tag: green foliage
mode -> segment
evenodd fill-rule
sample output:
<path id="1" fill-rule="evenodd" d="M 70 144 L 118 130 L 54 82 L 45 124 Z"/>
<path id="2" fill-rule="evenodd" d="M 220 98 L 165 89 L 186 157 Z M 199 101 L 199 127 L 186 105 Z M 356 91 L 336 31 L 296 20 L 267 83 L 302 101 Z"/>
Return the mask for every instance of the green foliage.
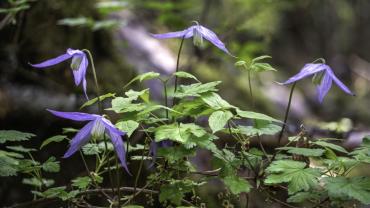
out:
<path id="1" fill-rule="evenodd" d="M 53 136 L 43 141 L 43 142 L 40 147 L 40 149 L 41 149 L 46 146 L 50 144 L 51 143 L 56 142 L 58 143 L 62 141 L 67 139 L 67 136 L 63 135 L 55 135 L 57 136 Z"/>
<path id="2" fill-rule="evenodd" d="M 87 155 L 95 155 L 101 153 L 101 149 L 100 149 L 98 144 L 91 143 L 87 143 L 89 144 L 84 145 L 82 149 L 84 154 Z"/>
<path id="3" fill-rule="evenodd" d="M 101 103 L 103 101 L 107 98 L 115 97 L 115 93 L 106 93 L 108 94 L 102 95 L 100 96 L 89 100 L 83 104 L 80 108 L 81 109 L 85 107 L 90 106 L 99 101 L 99 99 Z"/>
<path id="4" fill-rule="evenodd" d="M 281 131 L 281 127 L 272 123 L 268 121 L 259 120 L 255 120 L 255 122 L 253 126 L 238 126 L 236 132 L 249 136 L 264 135 L 273 135 Z"/>
<path id="5" fill-rule="evenodd" d="M 83 177 L 78 177 L 72 180 L 72 186 L 74 186 L 80 189 L 87 189 L 91 183 L 91 181 L 90 177 L 85 176 Z"/>
<path id="6" fill-rule="evenodd" d="M 233 116 L 233 114 L 229 111 L 216 111 L 212 113 L 209 118 L 209 125 L 212 130 L 213 133 L 218 132 L 216 131 L 222 130 L 227 123 Z"/>
<path id="7" fill-rule="evenodd" d="M 179 88 L 174 95 L 174 97 L 180 98 L 189 97 L 193 97 L 191 96 L 197 97 L 201 96 L 202 93 L 210 92 L 214 92 L 218 90 L 215 87 L 221 83 L 221 81 L 214 81 L 216 82 L 211 82 L 203 84 L 199 83 L 197 83 L 189 85 L 180 85 Z"/>
<path id="8" fill-rule="evenodd" d="M 340 176 L 336 177 L 329 177 L 324 179 L 325 187 L 328 192 L 329 197 L 336 200 L 344 201 L 350 199 L 354 199 L 359 201 L 364 204 L 370 204 L 370 178 L 368 177 L 357 176 L 352 178 L 348 178 Z"/>
<path id="9" fill-rule="evenodd" d="M 0 144 L 4 143 L 8 141 L 26 141 L 35 136 L 34 134 L 30 133 L 26 133 L 13 130 L 0 130 Z"/>
<path id="10" fill-rule="evenodd" d="M 293 194 L 299 191 L 308 191 L 318 186 L 318 177 L 320 176 L 320 172 L 318 169 L 310 168 L 306 168 L 306 164 L 302 162 L 295 161 L 289 160 L 280 160 L 278 161 L 274 161 L 266 170 L 268 174 L 267 178 L 263 181 L 267 184 L 271 184 L 288 183 L 288 190 L 289 194 Z"/>
<path id="11" fill-rule="evenodd" d="M 128 121 L 123 121 L 116 123 L 116 127 L 122 131 L 127 132 L 128 137 L 130 137 L 135 130 L 139 127 L 139 123 L 135 121 L 131 120 L 126 120 Z"/>
<path id="12" fill-rule="evenodd" d="M 59 162 L 58 160 L 57 162 L 55 157 L 50 157 L 47 161 L 42 164 L 42 169 L 47 172 L 59 172 L 60 168 Z"/>
<path id="13" fill-rule="evenodd" d="M 325 151 L 324 149 L 316 149 L 318 148 L 313 149 L 307 148 L 289 147 L 282 147 L 280 148 L 276 148 L 279 150 L 286 150 L 288 153 L 293 154 L 302 155 L 308 157 L 318 157 L 323 155 Z"/>
<path id="14" fill-rule="evenodd" d="M 235 194 L 239 194 L 243 192 L 249 192 L 252 186 L 250 185 L 248 181 L 237 176 L 233 176 L 231 175 L 224 178 L 223 181 L 228 188 L 230 189 L 231 193 Z"/>
<path id="15" fill-rule="evenodd" d="M 159 200 L 160 202 L 169 201 L 174 204 L 176 205 L 180 205 L 181 204 L 181 200 L 184 198 L 185 194 L 191 192 L 194 187 L 200 185 L 190 180 L 184 179 L 186 180 L 171 180 L 169 184 L 162 185 L 160 188 Z"/>

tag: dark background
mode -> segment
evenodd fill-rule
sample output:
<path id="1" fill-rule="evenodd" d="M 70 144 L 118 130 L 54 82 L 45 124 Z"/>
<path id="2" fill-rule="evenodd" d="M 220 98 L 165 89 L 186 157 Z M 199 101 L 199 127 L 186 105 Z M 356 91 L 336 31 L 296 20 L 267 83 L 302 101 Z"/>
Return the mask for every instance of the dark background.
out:
<path id="1" fill-rule="evenodd" d="M 38 136 L 30 142 L 29 146 L 39 146 L 44 139 L 61 132 L 61 128 L 71 126 L 70 122 L 54 118 L 44 110 L 48 108 L 67 111 L 76 111 L 85 101 L 81 87 L 75 87 L 69 65 L 69 61 L 47 69 L 41 70 L 30 67 L 28 63 L 37 63 L 64 53 L 67 48 L 89 49 L 93 54 L 103 92 L 115 92 L 122 95 L 122 87 L 137 74 L 144 71 L 158 71 L 165 75 L 174 70 L 174 64 L 180 40 L 154 40 L 148 34 L 181 30 L 191 25 L 194 20 L 215 31 L 231 52 L 243 60 L 249 60 L 254 57 L 265 54 L 273 57 L 269 62 L 279 72 L 267 72 L 252 76 L 256 105 L 252 107 L 248 91 L 247 74 L 236 68 L 234 64 L 237 60 L 223 53 L 208 43 L 203 49 L 193 47 L 191 40 L 186 40 L 181 61 L 181 69 L 193 73 L 203 82 L 221 80 L 221 95 L 231 103 L 245 109 L 261 112 L 282 119 L 290 88 L 274 83 L 284 81 L 299 71 L 303 65 L 321 57 L 332 67 L 335 73 L 350 89 L 356 93 L 356 97 L 350 97 L 334 85 L 321 105 L 317 100 L 315 86 L 307 79 L 299 83 L 293 99 L 292 113 L 289 122 L 290 133 L 296 133 L 301 123 L 314 135 L 340 137 L 347 148 L 353 148 L 370 131 L 368 126 L 370 115 L 369 107 L 370 53 L 370 0 L 314 0 L 302 1 L 280 0 L 181 0 L 166 1 L 152 0 L 113 1 L 120 5 L 104 9 L 100 4 L 108 1 L 81 0 L 77 1 L 57 0 L 29 1 L 30 8 L 16 13 L 9 22 L 4 22 L 7 15 L 0 12 L 0 18 L 4 24 L 0 29 L 0 129 L 12 129 L 34 133 Z M 0 205 L 32 199 L 28 186 L 22 185 L 17 177 L 1 178 Z M 57 183 L 62 184 L 78 174 L 83 175 L 83 167 L 73 166 L 79 158 L 75 157 L 68 161 L 62 160 L 62 177 L 57 177 Z M 61 157 L 67 147 L 67 143 L 60 143 L 40 152 L 37 158 L 44 159 L 51 155 Z M 88 74 L 88 92 L 91 98 L 95 96 L 91 70 Z M 0 1 L 0 8 L 8 8 L 12 5 L 6 1 Z M 159 90 L 152 94 L 152 98 L 160 100 L 161 94 Z M 79 21 L 65 23 L 65 18 L 79 18 Z M 112 27 L 104 26 L 99 28 L 99 23 L 113 23 Z M 145 83 L 157 90 L 156 83 Z M 88 112 L 96 112 L 95 108 L 88 108 Z M 330 130 L 327 122 L 334 122 Z M 158 59 L 153 56 L 164 53 Z"/>

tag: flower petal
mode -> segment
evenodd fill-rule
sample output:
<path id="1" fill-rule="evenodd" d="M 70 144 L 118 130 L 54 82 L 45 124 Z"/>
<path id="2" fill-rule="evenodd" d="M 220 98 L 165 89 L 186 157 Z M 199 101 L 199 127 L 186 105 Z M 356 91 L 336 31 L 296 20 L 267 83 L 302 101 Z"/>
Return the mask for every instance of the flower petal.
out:
<path id="1" fill-rule="evenodd" d="M 126 132 L 124 132 L 118 129 L 107 119 L 103 117 L 102 116 L 102 120 L 105 126 L 108 130 L 109 131 L 122 136 L 126 134 Z"/>
<path id="2" fill-rule="evenodd" d="M 124 144 L 122 140 L 122 137 L 114 132 L 111 131 L 110 132 L 108 128 L 108 133 L 111 138 L 112 143 L 115 149 L 117 155 L 121 163 L 122 167 L 126 170 L 128 174 L 132 175 L 128 169 L 126 159 L 126 153 Z"/>
<path id="3" fill-rule="evenodd" d="M 87 143 L 91 135 L 91 131 L 95 123 L 95 121 L 91 121 L 82 128 L 75 136 L 71 141 L 70 146 L 70 147 L 66 153 L 64 154 L 63 158 L 65 158 L 69 157 L 77 151 L 84 145 Z"/>
<path id="4" fill-rule="evenodd" d="M 332 80 L 331 76 L 327 73 L 325 73 L 322 79 L 320 84 L 317 87 L 317 94 L 319 102 L 322 103 L 325 96 L 327 94 L 330 89 L 332 85 Z"/>
<path id="5" fill-rule="evenodd" d="M 180 38 L 184 37 L 185 38 L 189 38 L 193 36 L 193 27 L 195 26 L 192 26 L 182 31 L 171 32 L 167 33 L 159 34 L 151 34 L 154 38 L 161 39 L 176 38 Z"/>
<path id="6" fill-rule="evenodd" d="M 231 56 L 236 57 L 230 53 L 227 49 L 225 45 L 217 36 L 214 32 L 205 27 L 201 26 L 195 26 L 198 31 L 203 35 L 203 37 L 209 41 L 214 45 Z"/>
<path id="7" fill-rule="evenodd" d="M 327 72 L 329 75 L 339 88 L 348 94 L 352 95 L 353 96 L 355 95 L 351 90 L 342 83 L 335 75 L 331 68 L 328 66 L 326 74 Z"/>
<path id="8" fill-rule="evenodd" d="M 55 58 L 50 59 L 38 64 L 29 64 L 32 66 L 36 68 L 43 68 L 55 65 L 60 63 L 66 60 L 71 58 L 72 56 L 70 54 L 66 53 L 66 54 L 61 55 Z"/>
<path id="9" fill-rule="evenodd" d="M 56 111 L 48 109 L 46 110 L 50 112 L 54 115 L 58 117 L 59 117 L 76 121 L 87 121 L 94 120 L 98 117 L 100 117 L 99 115 L 91 114 L 76 112 L 64 112 Z"/>
<path id="10" fill-rule="evenodd" d="M 83 55 L 74 55 L 82 58 L 81 62 L 78 68 L 78 70 L 72 70 L 73 72 L 75 84 L 77 87 L 85 78 L 86 74 L 86 70 L 88 66 L 88 62 L 87 58 L 85 54 L 81 54 Z"/>
<path id="11" fill-rule="evenodd" d="M 304 78 L 311 75 L 326 69 L 326 66 L 328 65 L 322 64 L 306 64 L 301 70 L 300 72 L 287 80 L 286 82 L 282 83 L 284 85 L 292 83 Z"/>

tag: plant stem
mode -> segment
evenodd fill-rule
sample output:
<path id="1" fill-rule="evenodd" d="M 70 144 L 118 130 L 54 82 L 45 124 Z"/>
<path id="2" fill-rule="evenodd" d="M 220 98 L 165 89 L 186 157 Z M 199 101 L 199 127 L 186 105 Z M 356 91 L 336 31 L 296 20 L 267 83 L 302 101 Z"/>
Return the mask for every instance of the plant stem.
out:
<path id="1" fill-rule="evenodd" d="M 248 69 L 247 72 L 248 70 L 248 77 L 249 91 L 251 99 L 253 109 L 255 105 L 252 89 L 251 78 L 251 70 Z"/>
<path id="2" fill-rule="evenodd" d="M 285 114 L 284 121 L 281 131 L 278 138 L 278 146 L 279 146 L 285 129 L 286 125 L 286 124 L 290 110 L 291 103 L 296 82 L 294 82 L 291 88 L 290 95 L 289 94 L 289 99 Z"/>
<path id="3" fill-rule="evenodd" d="M 179 65 L 181 53 L 185 37 L 184 35 L 181 40 L 180 46 L 178 52 L 177 57 L 176 68 L 176 72 L 180 71 L 179 70 Z M 176 93 L 177 89 L 178 82 L 178 78 L 179 77 L 175 76 L 174 89 L 174 94 Z M 172 106 L 175 105 L 176 101 L 175 97 L 173 100 L 173 102 Z"/>
<path id="4" fill-rule="evenodd" d="M 117 157 L 115 157 L 116 173 L 116 189 L 118 197 L 118 207 L 122 207 L 120 205 L 121 196 L 120 185 L 120 181 L 119 166 Z"/>
<path id="5" fill-rule="evenodd" d="M 164 95 L 165 101 L 165 106 L 168 107 L 168 101 L 167 86 L 167 80 L 162 82 L 163 84 Z M 166 113 L 166 117 L 168 121 L 169 118 L 169 112 L 167 108 L 165 111 Z"/>
<path id="6" fill-rule="evenodd" d="M 98 106 L 99 114 L 102 115 L 103 113 L 103 107 L 100 98 L 101 94 L 100 89 L 98 82 L 97 75 L 94 63 L 93 57 L 91 53 L 88 49 L 83 49 L 82 51 L 86 52 L 88 55 L 91 63 L 92 73 L 93 71 L 93 76 L 95 84 L 98 101 Z M 110 165 L 108 161 L 108 168 L 109 176 L 112 188 L 113 193 L 114 193 L 113 188 L 113 182 Z M 108 154 L 108 152 L 107 140 L 105 134 L 103 134 L 105 149 Z"/>

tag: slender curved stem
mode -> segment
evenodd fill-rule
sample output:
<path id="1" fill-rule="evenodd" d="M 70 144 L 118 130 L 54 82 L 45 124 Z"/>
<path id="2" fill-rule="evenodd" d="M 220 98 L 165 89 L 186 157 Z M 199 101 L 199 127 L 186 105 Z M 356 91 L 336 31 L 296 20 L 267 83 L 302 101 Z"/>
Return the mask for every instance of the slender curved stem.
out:
<path id="1" fill-rule="evenodd" d="M 176 72 L 180 71 L 179 70 L 179 65 L 181 53 L 185 37 L 184 35 L 181 40 L 180 46 L 178 52 L 177 57 L 176 68 Z M 178 82 L 178 78 L 179 77 L 175 76 L 174 89 L 174 94 L 176 93 L 177 89 Z M 172 106 L 173 105 L 175 105 L 176 100 L 174 97 L 173 102 Z"/>
<path id="2" fill-rule="evenodd" d="M 289 99 L 285 114 L 284 121 L 281 131 L 278 138 L 278 146 L 279 146 L 285 129 L 286 125 L 286 124 L 290 110 L 291 103 L 293 95 L 294 90 L 295 88 L 296 82 L 294 82 L 291 88 L 290 95 L 289 94 Z"/>
<path id="3" fill-rule="evenodd" d="M 81 50 L 85 52 L 88 54 L 91 64 L 92 71 L 95 84 L 98 101 L 98 106 L 99 114 L 102 115 L 103 115 L 103 107 L 100 98 L 101 94 L 99 85 L 97 77 L 96 69 L 94 64 L 94 60 L 92 55 L 90 51 L 87 49 L 85 49 Z M 109 162 L 108 164 L 108 168 L 109 176 L 112 188 L 113 193 L 114 193 L 113 188 L 113 182 L 111 170 Z M 108 150 L 107 139 L 105 135 L 105 133 L 103 136 L 105 149 L 108 154 Z"/>
<path id="4" fill-rule="evenodd" d="M 164 81 L 162 82 L 163 86 L 164 96 L 165 102 L 165 106 L 168 107 L 168 100 L 167 85 L 167 81 Z M 165 111 L 166 113 L 166 117 L 168 121 L 169 118 L 169 112 L 167 108 Z"/>

